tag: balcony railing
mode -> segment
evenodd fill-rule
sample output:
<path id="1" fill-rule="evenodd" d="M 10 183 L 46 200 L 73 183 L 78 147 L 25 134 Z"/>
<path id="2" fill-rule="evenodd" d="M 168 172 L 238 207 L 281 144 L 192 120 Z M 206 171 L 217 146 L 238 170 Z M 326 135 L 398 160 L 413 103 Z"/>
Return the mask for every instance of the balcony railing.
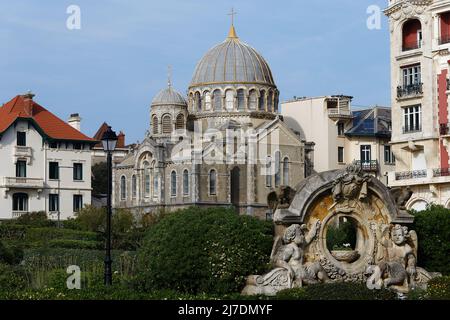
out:
<path id="1" fill-rule="evenodd" d="M 13 219 L 21 217 L 23 215 L 28 214 L 28 212 L 26 211 L 13 211 L 12 213 L 12 217 Z"/>
<path id="2" fill-rule="evenodd" d="M 401 98 L 419 96 L 423 94 L 423 83 L 417 83 L 419 84 L 415 84 L 404 86 L 398 86 L 397 89 L 397 98 Z"/>
<path id="3" fill-rule="evenodd" d="M 413 126 L 407 126 L 403 127 L 403 134 L 418 132 L 421 132 L 422 130 L 422 126 L 420 125 L 415 125 Z"/>
<path id="4" fill-rule="evenodd" d="M 22 188 L 37 189 L 41 189 L 44 187 L 44 183 L 43 179 L 37 178 L 12 177 L 5 177 L 4 176 L 2 185 L 5 187 L 10 188 Z"/>
<path id="5" fill-rule="evenodd" d="M 355 165 L 360 166 L 363 171 L 367 171 L 374 172 L 378 171 L 379 165 L 378 167 L 378 162 L 377 160 L 363 161 L 359 160 L 355 160 L 354 163 Z"/>
<path id="6" fill-rule="evenodd" d="M 450 79 L 447 79 L 447 91 L 450 91 Z"/>
<path id="7" fill-rule="evenodd" d="M 446 177 L 450 176 L 450 168 L 440 168 L 438 169 L 434 169 L 433 172 L 433 177 Z"/>
<path id="8" fill-rule="evenodd" d="M 427 170 L 415 170 L 417 171 L 412 171 L 402 172 L 396 173 L 395 176 L 396 180 L 408 180 L 413 179 L 426 178 L 427 176 Z"/>
<path id="9" fill-rule="evenodd" d="M 345 109 L 333 108 L 332 109 L 328 109 L 328 115 L 331 117 L 338 117 L 342 116 L 347 117 L 351 117 L 352 115 L 351 111 L 349 109 Z"/>
<path id="10" fill-rule="evenodd" d="M 444 45 L 442 44 L 450 43 L 450 35 L 444 35 L 440 37 L 439 40 L 439 45 Z"/>

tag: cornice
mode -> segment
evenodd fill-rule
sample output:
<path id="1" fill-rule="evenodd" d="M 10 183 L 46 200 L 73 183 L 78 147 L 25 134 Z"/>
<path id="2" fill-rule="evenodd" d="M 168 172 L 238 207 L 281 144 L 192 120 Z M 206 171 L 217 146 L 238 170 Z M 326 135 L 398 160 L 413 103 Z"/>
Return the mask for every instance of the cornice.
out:
<path id="1" fill-rule="evenodd" d="M 396 21 L 402 17 L 409 17 L 422 14 L 425 11 L 426 7 L 432 4 L 433 0 L 406 0 L 395 3 L 383 11 L 386 16 L 394 18 Z"/>

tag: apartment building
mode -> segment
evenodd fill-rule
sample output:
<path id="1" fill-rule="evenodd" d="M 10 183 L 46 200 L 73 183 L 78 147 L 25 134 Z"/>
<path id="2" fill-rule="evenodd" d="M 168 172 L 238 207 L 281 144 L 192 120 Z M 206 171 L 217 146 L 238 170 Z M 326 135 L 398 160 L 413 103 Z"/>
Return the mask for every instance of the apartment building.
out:
<path id="1" fill-rule="evenodd" d="M 287 125 L 295 131 L 302 139 L 314 142 L 314 154 L 310 159 L 313 164 L 313 172 L 321 172 L 338 169 L 343 169 L 347 165 L 353 163 L 359 164 L 362 170 L 375 176 L 387 184 L 387 174 L 394 169 L 395 158 L 392 153 L 389 143 L 391 126 L 390 113 L 390 108 L 378 107 L 356 110 L 352 110 L 351 106 L 352 96 L 338 95 L 340 96 L 328 96 L 309 98 L 298 98 L 282 103 L 281 112 Z"/>
<path id="2" fill-rule="evenodd" d="M 415 1 L 391 0 L 385 12 L 389 19 L 390 29 L 391 70 L 392 130 L 392 150 L 396 159 L 395 171 L 389 174 L 389 187 L 410 186 L 414 194 L 407 205 L 409 209 L 421 210 L 431 203 L 435 203 L 450 207 L 450 190 L 449 145 L 450 139 L 448 103 L 449 87 L 448 74 L 450 54 L 450 2 L 441 0 Z"/>

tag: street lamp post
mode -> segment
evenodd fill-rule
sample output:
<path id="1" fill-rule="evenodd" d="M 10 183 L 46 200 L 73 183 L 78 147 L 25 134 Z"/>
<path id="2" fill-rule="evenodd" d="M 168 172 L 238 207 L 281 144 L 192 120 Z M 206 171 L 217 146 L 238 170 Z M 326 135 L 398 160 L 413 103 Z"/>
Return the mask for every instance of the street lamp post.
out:
<path id="1" fill-rule="evenodd" d="M 106 238 L 106 246 L 105 267 L 104 282 L 106 286 L 112 286 L 112 270 L 111 247 L 111 228 L 112 206 L 111 195 L 112 197 L 112 153 L 116 146 L 117 140 L 117 136 L 115 132 L 114 133 L 109 125 L 108 128 L 103 135 L 102 140 L 103 148 L 107 155 L 107 180 L 108 184 L 107 191 L 107 215 Z"/>

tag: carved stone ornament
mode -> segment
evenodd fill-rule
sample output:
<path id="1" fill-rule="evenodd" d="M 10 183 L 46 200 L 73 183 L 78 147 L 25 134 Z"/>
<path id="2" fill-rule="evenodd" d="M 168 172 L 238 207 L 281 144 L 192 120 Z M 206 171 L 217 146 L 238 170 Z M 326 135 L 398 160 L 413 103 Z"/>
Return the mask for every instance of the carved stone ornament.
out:
<path id="1" fill-rule="evenodd" d="M 412 194 L 410 189 L 389 189 L 376 178 L 364 173 L 360 166 L 352 165 L 343 170 L 337 170 L 319 173 L 307 178 L 295 187 L 296 192 L 294 198 L 288 201 L 280 200 L 283 204 L 290 203 L 289 209 L 278 205 L 274 215 L 274 222 L 276 226 L 276 235 L 271 257 L 273 270 L 264 275 L 248 277 L 247 284 L 242 293 L 248 295 L 262 294 L 271 296 L 282 290 L 322 282 L 349 281 L 366 283 L 370 289 L 379 289 L 383 287 L 393 290 L 400 294 L 405 294 L 415 287 L 426 287 L 427 281 L 440 274 L 430 273 L 417 266 L 417 253 L 418 243 L 417 234 L 405 226 L 413 223 L 414 218 L 405 209 L 405 204 Z M 348 251 L 329 249 L 327 245 L 327 230 L 334 223 L 341 220 L 350 221 L 355 228 L 356 242 Z"/>

